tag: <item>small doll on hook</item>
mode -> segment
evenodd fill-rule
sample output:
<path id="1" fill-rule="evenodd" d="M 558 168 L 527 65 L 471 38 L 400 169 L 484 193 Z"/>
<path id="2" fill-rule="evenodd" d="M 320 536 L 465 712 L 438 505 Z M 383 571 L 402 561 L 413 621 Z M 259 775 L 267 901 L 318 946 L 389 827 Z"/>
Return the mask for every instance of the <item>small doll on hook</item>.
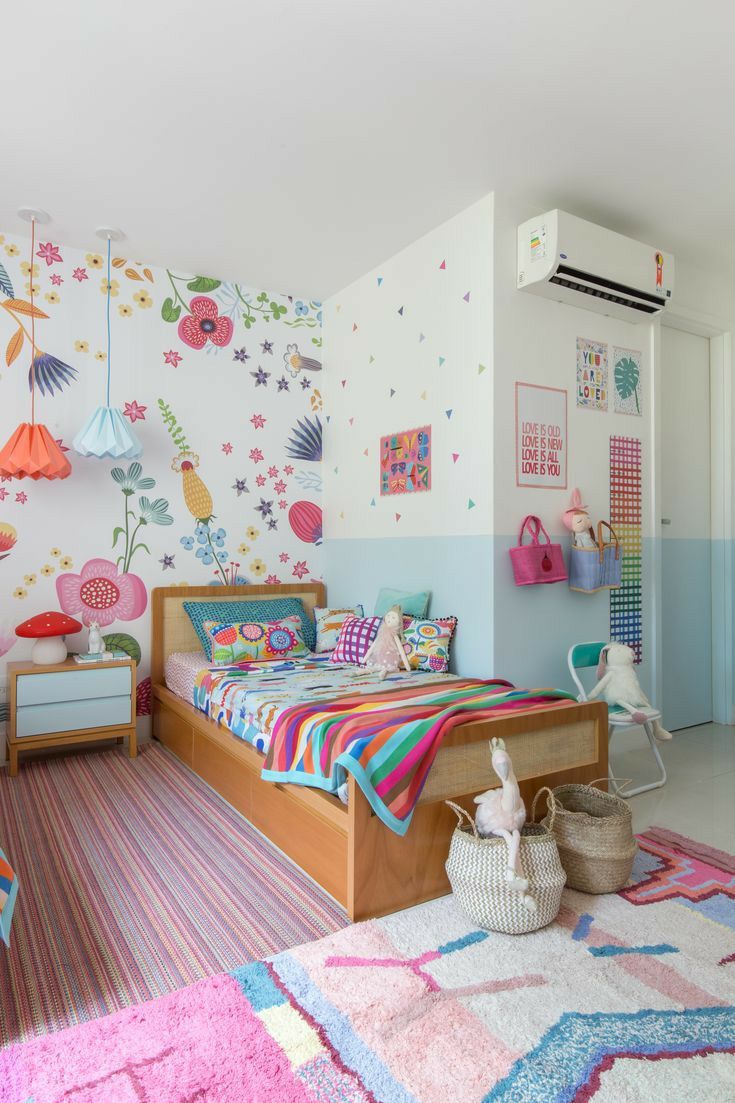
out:
<path id="1" fill-rule="evenodd" d="M 575 488 L 572 493 L 571 506 L 563 514 L 563 522 L 565 526 L 572 534 L 572 542 L 574 547 L 591 548 L 598 547 L 587 508 L 582 502 L 581 495 L 579 489 Z"/>

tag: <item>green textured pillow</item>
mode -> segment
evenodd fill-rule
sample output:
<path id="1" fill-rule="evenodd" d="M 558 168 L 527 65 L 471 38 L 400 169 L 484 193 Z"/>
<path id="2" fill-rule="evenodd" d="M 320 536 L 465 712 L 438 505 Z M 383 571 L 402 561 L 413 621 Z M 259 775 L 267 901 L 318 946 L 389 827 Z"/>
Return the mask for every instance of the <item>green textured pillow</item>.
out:
<path id="1" fill-rule="evenodd" d="M 378 595 L 373 615 L 382 616 L 394 605 L 400 605 L 403 614 L 418 618 L 422 618 L 426 616 L 431 595 L 430 592 L 412 592 L 386 588 L 382 588 Z"/>
<path id="2" fill-rule="evenodd" d="M 309 651 L 314 651 L 316 642 L 316 631 L 314 622 L 298 598 L 276 598 L 269 600 L 191 601 L 185 601 L 183 605 L 206 655 L 210 655 L 212 643 L 204 627 L 204 621 L 215 621 L 219 623 L 252 622 L 262 622 L 280 620 L 289 616 L 298 615 L 302 624 L 304 641 Z"/>

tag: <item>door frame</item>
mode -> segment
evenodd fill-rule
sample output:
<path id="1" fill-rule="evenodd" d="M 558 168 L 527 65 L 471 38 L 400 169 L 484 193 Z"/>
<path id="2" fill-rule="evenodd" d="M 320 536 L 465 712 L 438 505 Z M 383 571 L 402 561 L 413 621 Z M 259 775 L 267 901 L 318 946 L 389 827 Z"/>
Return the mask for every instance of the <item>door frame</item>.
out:
<path id="1" fill-rule="evenodd" d="M 654 456 L 651 495 L 653 546 L 654 701 L 660 705 L 662 701 L 663 652 L 662 647 L 662 541 L 660 524 L 662 509 L 662 419 L 660 398 L 662 386 L 662 348 L 661 325 L 708 338 L 710 343 L 710 478 L 711 510 L 710 527 L 712 610 L 712 699 L 714 723 L 735 724 L 734 620 L 733 551 L 733 417 L 735 413 L 733 378 L 733 321 L 681 306 L 675 307 L 651 327 L 651 362 L 653 366 L 651 415 Z"/>

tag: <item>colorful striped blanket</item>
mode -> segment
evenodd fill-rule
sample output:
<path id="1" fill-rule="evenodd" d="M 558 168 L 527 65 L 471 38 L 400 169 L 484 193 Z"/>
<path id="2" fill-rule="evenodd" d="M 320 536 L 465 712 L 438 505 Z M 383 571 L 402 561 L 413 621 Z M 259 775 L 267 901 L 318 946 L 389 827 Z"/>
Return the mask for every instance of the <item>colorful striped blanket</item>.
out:
<path id="1" fill-rule="evenodd" d="M 397 834 L 404 835 L 442 740 L 453 727 L 469 718 L 479 719 L 559 705 L 576 700 L 568 693 L 551 689 L 518 690 L 505 681 L 453 680 L 451 686 L 410 686 L 365 697 L 350 696 L 327 702 L 300 704 L 284 710 L 275 722 L 262 776 L 266 780 L 306 785 L 334 793 L 345 780 L 346 770 L 354 776 L 378 817 Z"/>

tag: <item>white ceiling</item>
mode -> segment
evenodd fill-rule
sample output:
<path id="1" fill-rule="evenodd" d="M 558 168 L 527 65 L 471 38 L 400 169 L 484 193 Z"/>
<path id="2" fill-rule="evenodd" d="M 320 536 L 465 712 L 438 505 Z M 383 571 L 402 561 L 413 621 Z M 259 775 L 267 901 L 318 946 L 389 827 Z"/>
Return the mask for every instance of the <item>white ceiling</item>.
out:
<path id="1" fill-rule="evenodd" d="M 135 259 L 315 298 L 324 298 L 492 189 L 517 191 L 657 244 L 700 266 L 735 274 L 734 6 L 730 1 L 652 0 L 330 0 L 128 0 L 120 2 L 38 0 L 3 7 L 0 79 L 0 228 L 13 231 L 19 205 L 45 206 L 54 218 L 48 235 L 55 241 L 89 247 L 98 224 L 120 225 Z"/>

